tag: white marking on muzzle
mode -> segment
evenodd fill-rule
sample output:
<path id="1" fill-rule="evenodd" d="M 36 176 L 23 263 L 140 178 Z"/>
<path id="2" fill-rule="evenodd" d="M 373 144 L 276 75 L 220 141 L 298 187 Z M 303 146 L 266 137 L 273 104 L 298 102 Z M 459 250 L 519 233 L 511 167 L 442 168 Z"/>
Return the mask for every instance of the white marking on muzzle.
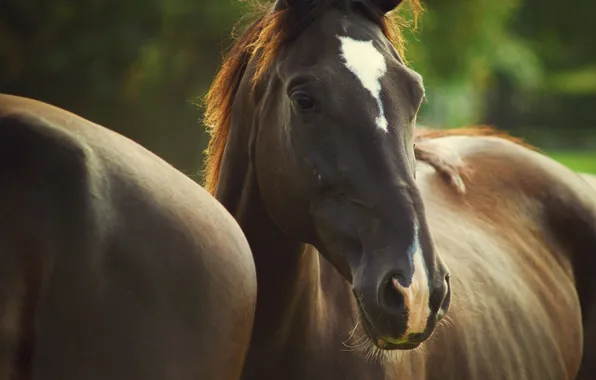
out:
<path id="1" fill-rule="evenodd" d="M 408 313 L 407 328 L 403 338 L 406 339 L 411 334 L 424 333 L 431 312 L 429 307 L 430 291 L 428 277 L 428 273 L 420 247 L 418 237 L 418 228 L 416 228 L 414 242 L 408 251 L 413 253 L 412 261 L 413 263 L 413 272 L 410 286 L 406 287 L 402 286 L 397 279 L 393 279 L 393 284 L 398 292 L 402 293 L 404 300 L 404 306 Z"/>
<path id="2" fill-rule="evenodd" d="M 388 131 L 388 123 L 384 113 L 384 110 L 381 98 L 381 79 L 385 74 L 387 70 L 387 65 L 384 57 L 375 47 L 371 40 L 366 41 L 358 40 L 343 36 L 338 36 L 341 43 L 341 51 L 345 66 L 358 78 L 364 87 L 369 91 L 376 101 L 379 109 L 379 115 L 375 120 L 377 127 L 386 132 Z"/>

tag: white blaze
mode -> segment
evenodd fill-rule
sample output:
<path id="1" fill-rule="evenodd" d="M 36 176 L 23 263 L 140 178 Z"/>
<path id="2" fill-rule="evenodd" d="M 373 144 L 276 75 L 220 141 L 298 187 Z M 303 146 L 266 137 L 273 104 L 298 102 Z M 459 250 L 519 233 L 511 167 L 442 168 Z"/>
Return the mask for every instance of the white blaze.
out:
<path id="1" fill-rule="evenodd" d="M 388 123 L 385 116 L 381 96 L 381 85 L 380 81 L 387 71 L 387 65 L 384 57 L 374 46 L 371 40 L 365 41 L 352 39 L 351 37 L 338 36 L 341 43 L 341 54 L 344 60 L 345 66 L 359 79 L 362 84 L 371 94 L 377 103 L 379 111 L 379 115 L 375 120 L 378 128 L 386 132 L 388 131 Z"/>
<path id="2" fill-rule="evenodd" d="M 424 333 L 428 319 L 430 315 L 430 309 L 429 305 L 430 291 L 428 280 L 428 272 L 421 251 L 418 238 L 418 228 L 416 228 L 414 241 L 408 252 L 413 252 L 412 263 L 413 261 L 413 273 L 410 286 L 404 288 L 395 278 L 393 281 L 394 287 L 404 296 L 404 305 L 408 313 L 407 329 L 404 335 L 405 340 L 411 334 Z"/>

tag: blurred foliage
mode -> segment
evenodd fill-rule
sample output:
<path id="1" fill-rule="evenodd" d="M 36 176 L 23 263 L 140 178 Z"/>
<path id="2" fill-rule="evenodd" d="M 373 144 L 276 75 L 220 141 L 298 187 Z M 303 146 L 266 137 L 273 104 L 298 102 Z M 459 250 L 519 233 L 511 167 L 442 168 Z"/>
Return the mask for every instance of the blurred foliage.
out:
<path id="1" fill-rule="evenodd" d="M 580 172 L 591 173 L 596 174 L 596 151 L 579 151 L 549 151 L 545 152 L 547 155 L 572 169 Z"/>
<path id="2" fill-rule="evenodd" d="M 201 151 L 205 144 L 205 139 L 194 100 L 206 90 L 220 61 L 224 42 L 231 26 L 240 16 L 239 7 L 225 1 L 151 0 L 0 0 L 0 91 L 35 98 L 65 108 L 126 135 L 141 143 L 165 158 L 187 173 L 196 171 L 201 161 Z"/>
<path id="3" fill-rule="evenodd" d="M 409 60 L 414 68 L 425 78 L 428 102 L 423 115 L 426 124 L 447 127 L 454 127 L 481 119 L 484 109 L 483 95 L 493 80 L 495 72 L 502 72 L 525 89 L 537 87 L 543 74 L 539 57 L 508 27 L 511 19 L 520 8 L 520 0 L 485 1 L 453 0 L 448 2 L 435 0 L 425 2 L 428 10 L 422 19 L 418 30 L 410 34 Z"/>
<path id="4" fill-rule="evenodd" d="M 206 140 L 196 102 L 205 92 L 231 40 L 230 33 L 236 22 L 248 14 L 245 1 L 232 0 L 0 0 L 0 91 L 39 99 L 70 110 L 132 138 L 168 160 L 186 173 L 197 172 Z M 526 137 L 532 142 L 548 149 L 596 149 L 596 114 L 591 112 L 596 100 L 596 24 L 590 19 L 596 12 L 596 2 L 570 2 L 565 4 L 551 0 L 453 0 L 449 1 L 427 0 L 417 30 L 406 30 L 408 62 L 425 78 L 428 100 L 423 108 L 420 123 L 436 127 L 452 127 L 477 123 L 489 123 Z M 406 8 L 399 12 L 408 15 Z"/>

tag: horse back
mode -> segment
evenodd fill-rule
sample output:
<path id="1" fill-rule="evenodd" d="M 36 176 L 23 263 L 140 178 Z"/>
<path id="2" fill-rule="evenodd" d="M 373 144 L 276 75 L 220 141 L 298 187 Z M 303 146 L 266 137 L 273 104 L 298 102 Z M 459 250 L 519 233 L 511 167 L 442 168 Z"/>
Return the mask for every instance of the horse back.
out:
<path id="1" fill-rule="evenodd" d="M 596 175 L 592 174 L 584 173 L 580 173 L 580 175 L 595 191 L 596 189 Z"/>
<path id="2" fill-rule="evenodd" d="M 124 137 L 63 110 L 29 99 L 0 95 L 0 208 L 4 216 L 0 220 L 0 379 L 36 378 L 53 379 L 79 378 L 92 379 L 152 379 L 239 378 L 252 324 L 256 290 L 254 267 L 248 245 L 237 223 L 206 191 L 153 154 Z"/>
<path id="3" fill-rule="evenodd" d="M 433 374 L 458 373 L 458 378 L 481 378 L 552 379 L 575 378 L 582 355 L 582 318 L 576 284 L 578 280 L 577 264 L 581 257 L 595 253 L 596 231 L 596 201 L 590 191 L 576 174 L 553 161 L 524 147 L 497 137 L 457 137 L 438 138 L 423 143 L 431 149 L 449 151 L 462 160 L 461 173 L 466 186 L 463 194 L 441 178 L 434 169 L 421 163 L 418 172 L 429 221 L 436 243 L 452 274 L 454 295 L 448 318 L 428 346 L 434 365 L 429 367 Z M 562 224 L 575 229 L 575 240 L 561 229 Z"/>

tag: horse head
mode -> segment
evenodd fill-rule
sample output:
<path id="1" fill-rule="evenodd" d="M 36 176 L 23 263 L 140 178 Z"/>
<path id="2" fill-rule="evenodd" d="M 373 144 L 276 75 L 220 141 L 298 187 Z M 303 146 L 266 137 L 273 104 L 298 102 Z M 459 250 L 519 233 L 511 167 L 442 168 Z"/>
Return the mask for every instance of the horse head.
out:
<path id="1" fill-rule="evenodd" d="M 387 349 L 411 349 L 427 339 L 449 307 L 450 290 L 448 269 L 437 253 L 425 217 L 425 210 L 416 184 L 413 130 L 417 114 L 424 97 L 422 77 L 408 67 L 390 39 L 387 13 L 396 8 L 401 1 L 379 0 L 279 0 L 265 20 L 246 33 L 253 36 L 251 56 L 238 83 L 231 114 L 232 122 L 250 126 L 230 144 L 248 145 L 247 154 L 235 158 L 248 162 L 245 172 L 253 173 L 264 208 L 280 230 L 288 236 L 314 246 L 351 284 L 365 330 L 377 347 Z M 228 189 L 218 189 L 220 200 Z M 228 146 L 226 154 L 237 154 Z"/>

